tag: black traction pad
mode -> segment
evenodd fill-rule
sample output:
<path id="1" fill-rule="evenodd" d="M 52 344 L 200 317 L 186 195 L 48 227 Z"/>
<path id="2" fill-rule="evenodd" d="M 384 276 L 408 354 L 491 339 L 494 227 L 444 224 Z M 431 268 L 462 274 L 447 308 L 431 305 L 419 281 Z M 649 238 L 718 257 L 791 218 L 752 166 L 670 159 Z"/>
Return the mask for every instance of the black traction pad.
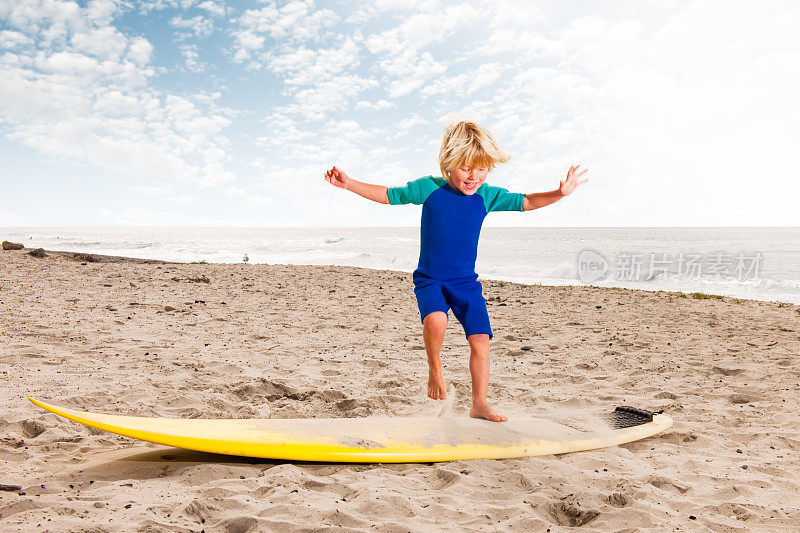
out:
<path id="1" fill-rule="evenodd" d="M 653 421 L 653 417 L 657 413 L 642 409 L 626 406 L 618 406 L 615 410 L 606 416 L 607 420 L 614 429 L 622 429 L 636 426 L 648 423 Z"/>

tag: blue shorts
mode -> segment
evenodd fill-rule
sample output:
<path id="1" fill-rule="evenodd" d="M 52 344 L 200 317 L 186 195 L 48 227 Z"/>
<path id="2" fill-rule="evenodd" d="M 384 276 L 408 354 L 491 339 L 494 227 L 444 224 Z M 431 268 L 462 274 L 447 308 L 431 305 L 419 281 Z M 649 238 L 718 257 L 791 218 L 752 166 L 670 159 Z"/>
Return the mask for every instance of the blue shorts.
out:
<path id="1" fill-rule="evenodd" d="M 447 315 L 450 307 L 458 321 L 462 324 L 466 337 L 475 334 L 487 334 L 492 338 L 493 336 L 485 300 L 483 296 L 481 283 L 471 278 L 464 280 L 442 281 L 422 276 L 414 275 L 415 292 L 422 322 L 430 312 L 441 311 Z"/>

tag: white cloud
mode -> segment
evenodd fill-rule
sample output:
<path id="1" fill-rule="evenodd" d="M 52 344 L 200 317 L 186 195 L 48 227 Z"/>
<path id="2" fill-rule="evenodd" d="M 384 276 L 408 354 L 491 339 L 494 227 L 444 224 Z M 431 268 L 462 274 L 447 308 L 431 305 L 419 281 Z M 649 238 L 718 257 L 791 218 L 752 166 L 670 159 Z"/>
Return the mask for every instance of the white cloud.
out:
<path id="1" fill-rule="evenodd" d="M 330 48 L 309 49 L 303 46 L 295 48 L 283 53 L 266 53 L 264 58 L 270 70 L 283 77 L 284 82 L 290 85 L 312 85 L 321 80 L 327 80 L 340 73 L 355 68 L 358 64 L 358 47 L 351 39 L 346 39 L 339 46 Z"/>
<path id="2" fill-rule="evenodd" d="M 355 109 L 371 109 L 376 111 L 389 109 L 397 106 L 397 104 L 384 99 L 381 99 L 373 102 L 365 100 L 359 100 L 355 105 Z"/>
<path id="3" fill-rule="evenodd" d="M 121 9 L 122 2 L 111 0 L 92 0 L 87 3 L 86 12 L 86 18 L 96 25 L 103 26 L 110 24 L 115 16 Z"/>
<path id="4" fill-rule="evenodd" d="M 207 100 L 163 93 L 148 87 L 148 80 L 156 73 L 147 63 L 153 46 L 142 37 L 128 37 L 111 26 L 103 25 L 116 11 L 116 7 L 108 2 L 95 2 L 83 9 L 51 3 L 43 2 L 36 11 L 15 5 L 0 4 L 0 15 L 14 21 L 21 33 L 50 36 L 38 39 L 36 49 L 0 55 L 0 116 L 9 129 L 8 138 L 34 148 L 40 153 L 64 162 L 73 161 L 122 174 L 156 177 L 208 187 L 217 187 L 234 179 L 233 174 L 225 168 L 227 140 L 221 132 L 231 123 L 226 112 Z M 175 194 L 176 201 L 186 202 L 188 198 Z"/>
<path id="5" fill-rule="evenodd" d="M 494 84 L 499 81 L 503 72 L 508 68 L 502 64 L 497 62 L 480 65 L 476 69 L 457 75 L 438 78 L 431 83 L 423 87 L 420 91 L 421 95 L 427 97 L 441 95 L 458 96 L 471 95 L 481 89 Z"/>
<path id="6" fill-rule="evenodd" d="M 223 17 L 226 15 L 227 9 L 224 2 L 220 1 L 216 1 L 206 0 L 197 5 L 197 7 L 219 17 Z"/>
<path id="7" fill-rule="evenodd" d="M 402 97 L 422 87 L 432 79 L 443 75 L 448 69 L 448 62 L 434 59 L 430 51 L 424 49 L 430 46 L 445 41 L 449 36 L 458 31 L 474 32 L 473 25 L 482 18 L 480 11 L 468 3 L 462 3 L 458 5 L 442 6 L 437 2 L 421 3 L 422 10 L 402 17 L 403 22 L 398 26 L 369 35 L 364 38 L 365 45 L 369 51 L 377 56 L 378 63 L 385 75 L 389 85 L 388 92 L 391 98 Z M 396 9 L 395 4 L 389 4 L 388 9 Z"/>
<path id="8" fill-rule="evenodd" d="M 420 125 L 429 124 L 429 121 L 420 117 L 417 115 L 406 119 L 401 120 L 398 124 L 397 128 L 402 131 L 408 130 L 415 126 Z"/>
<path id="9" fill-rule="evenodd" d="M 479 16 L 482 21 L 488 17 L 490 30 L 495 30 L 509 28 L 514 28 L 518 31 L 523 31 L 535 25 L 538 25 L 546 21 L 546 16 L 541 8 L 533 4 L 520 2 L 512 0 L 495 0 L 492 4 L 489 14 L 483 10 Z"/>
<path id="10" fill-rule="evenodd" d="M 369 6 L 364 7 L 360 7 L 354 11 L 346 18 L 345 22 L 349 24 L 362 24 L 366 22 L 375 16 L 376 12 Z"/>
<path id="11" fill-rule="evenodd" d="M 249 30 L 239 30 L 234 33 L 236 40 L 237 48 L 234 57 L 234 61 L 241 63 L 250 59 L 252 52 L 261 49 L 266 40 L 265 37 L 258 35 L 254 32 Z"/>
<path id="12" fill-rule="evenodd" d="M 0 31 L 0 48 L 4 48 L 11 49 L 21 45 L 26 46 L 30 45 L 34 42 L 32 39 L 20 32 L 7 30 Z"/>
<path id="13" fill-rule="evenodd" d="M 346 104 L 351 101 L 364 91 L 377 86 L 378 82 L 372 79 L 362 78 L 353 74 L 338 76 L 318 82 L 312 86 L 300 89 L 293 92 L 296 103 L 286 107 L 287 111 L 297 113 L 314 120 L 321 120 L 333 111 L 341 111 L 347 108 Z"/>
<path id="14" fill-rule="evenodd" d="M 60 37 L 64 37 L 69 29 L 83 26 L 80 8 L 76 2 L 52 0 L 29 0 L 21 3 L 15 0 L 0 0 L 0 15 L 7 24 L 26 33 L 35 33 L 41 29 L 40 37 L 45 45 Z"/>
<path id="15" fill-rule="evenodd" d="M 69 75 L 96 75 L 101 76 L 103 67 L 96 59 L 77 52 L 67 51 L 46 55 L 41 55 L 38 67 L 46 72 Z"/>
<path id="16" fill-rule="evenodd" d="M 147 78 L 151 77 L 154 73 L 151 69 L 143 68 L 125 61 L 117 61 L 101 60 L 70 50 L 50 54 L 39 52 L 32 58 L 36 67 L 45 73 L 44 75 L 51 74 L 65 82 L 70 79 L 77 85 L 86 85 L 99 82 L 110 78 L 121 84 L 132 86 L 141 86 L 146 84 Z M 37 77 L 41 80 L 44 77 L 29 69 L 29 77 Z"/>
<path id="17" fill-rule="evenodd" d="M 274 141 L 279 139 L 285 143 L 292 143 L 303 139 L 307 139 L 315 135 L 315 131 L 301 127 L 304 125 L 294 117 L 278 111 L 263 119 L 264 128 L 267 134 L 257 138 L 256 142 L 265 146 L 269 145 Z"/>
<path id="18" fill-rule="evenodd" d="M 178 30 L 177 35 L 178 39 L 183 40 L 187 39 L 191 37 L 198 38 L 208 38 L 214 31 L 214 24 L 212 19 L 198 15 L 187 19 L 180 16 L 174 16 L 170 21 L 170 25 Z"/>
<path id="19" fill-rule="evenodd" d="M 432 44 L 441 42 L 454 32 L 474 25 L 480 21 L 481 13 L 474 7 L 468 3 L 464 3 L 442 7 L 438 2 L 429 3 L 424 9 L 402 17 L 402 22 L 399 26 L 368 36 L 365 40 L 367 46 L 371 52 L 376 54 L 387 53 L 391 55 L 396 55 L 404 53 L 409 50 L 421 50 Z"/>
<path id="20" fill-rule="evenodd" d="M 233 33 L 238 46 L 234 56 L 235 61 L 243 62 L 250 58 L 253 51 L 260 50 L 269 39 L 290 42 L 320 41 L 324 35 L 324 30 L 335 25 L 339 19 L 335 12 L 327 9 L 316 9 L 313 0 L 293 0 L 279 8 L 272 4 L 263 8 L 247 10 L 237 21 L 238 27 Z"/>
<path id="21" fill-rule="evenodd" d="M 108 26 L 89 29 L 83 32 L 73 34 L 70 39 L 73 48 L 78 51 L 89 54 L 101 59 L 118 59 L 126 48 L 127 44 L 127 40 L 119 31 L 112 27 Z"/>
<path id="22" fill-rule="evenodd" d="M 197 73 L 205 72 L 209 68 L 207 63 L 201 60 L 200 57 L 199 46 L 192 44 L 183 44 L 179 48 L 184 58 L 186 70 Z"/>
<path id="23" fill-rule="evenodd" d="M 107 90 L 105 91 L 99 91 L 96 98 L 93 103 L 93 111 L 102 116 L 118 116 L 125 117 L 137 115 L 141 108 L 142 100 L 134 95 L 117 90 Z"/>
<path id="24" fill-rule="evenodd" d="M 140 66 L 147 64 L 150 60 L 150 56 L 152 52 L 153 47 L 149 41 L 141 37 L 135 37 L 130 40 L 127 57 L 136 64 Z"/>
<path id="25" fill-rule="evenodd" d="M 197 0 L 138 0 L 135 7 L 137 7 L 142 14 L 146 15 L 153 11 L 158 11 L 172 9 L 179 9 L 185 11 L 193 7 L 197 4 Z"/>
<path id="26" fill-rule="evenodd" d="M 287 140 L 283 135 L 273 135 L 261 137 L 259 141 L 273 156 L 272 160 L 264 160 L 263 164 L 270 168 L 280 165 L 280 161 L 303 161 L 311 176 L 321 175 L 321 169 L 327 162 L 338 158 L 347 159 L 352 163 L 366 163 L 367 159 L 364 151 L 361 147 L 366 143 L 377 136 L 386 137 L 388 132 L 383 132 L 378 129 L 365 129 L 356 121 L 352 119 L 328 119 L 319 125 L 313 133 L 298 139 Z M 284 128 L 279 126 L 278 131 L 283 132 Z"/>
<path id="27" fill-rule="evenodd" d="M 309 48 L 304 45 L 293 47 L 286 47 L 279 52 L 270 51 L 264 54 L 260 58 L 270 71 L 281 77 L 286 87 L 284 94 L 292 98 L 292 102 L 274 112 L 282 115 L 291 114 L 299 114 L 311 120 L 321 120 L 331 113 L 344 110 L 361 93 L 378 85 L 378 81 L 354 73 L 359 63 L 359 46 L 349 37 L 328 48 Z"/>
<path id="28" fill-rule="evenodd" d="M 402 53 L 380 61 L 379 65 L 390 78 L 394 78 L 390 83 L 388 93 L 391 98 L 401 97 L 421 87 L 431 78 L 442 75 L 447 69 L 447 64 L 434 60 L 429 52 L 415 53 L 411 49 Z"/>

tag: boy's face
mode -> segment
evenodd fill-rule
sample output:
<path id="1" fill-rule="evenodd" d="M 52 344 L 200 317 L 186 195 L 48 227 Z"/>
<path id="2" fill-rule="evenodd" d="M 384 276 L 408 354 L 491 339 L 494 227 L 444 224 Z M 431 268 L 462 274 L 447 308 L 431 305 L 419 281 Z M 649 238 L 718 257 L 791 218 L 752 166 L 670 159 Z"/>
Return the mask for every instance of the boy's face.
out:
<path id="1" fill-rule="evenodd" d="M 454 189 L 459 191 L 466 195 L 470 195 L 475 193 L 485 180 L 489 171 L 489 167 L 483 167 L 475 168 L 468 166 L 461 166 L 450 171 L 450 186 Z"/>

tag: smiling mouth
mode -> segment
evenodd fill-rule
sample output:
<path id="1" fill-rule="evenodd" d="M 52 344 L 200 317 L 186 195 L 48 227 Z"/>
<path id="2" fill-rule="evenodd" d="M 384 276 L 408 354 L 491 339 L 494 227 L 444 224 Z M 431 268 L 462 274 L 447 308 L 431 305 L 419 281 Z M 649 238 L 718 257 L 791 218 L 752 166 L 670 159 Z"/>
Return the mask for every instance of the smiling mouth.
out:
<path id="1" fill-rule="evenodd" d="M 466 183 L 464 184 L 465 188 L 469 189 L 473 189 L 477 186 L 477 182 L 475 183 Z"/>

